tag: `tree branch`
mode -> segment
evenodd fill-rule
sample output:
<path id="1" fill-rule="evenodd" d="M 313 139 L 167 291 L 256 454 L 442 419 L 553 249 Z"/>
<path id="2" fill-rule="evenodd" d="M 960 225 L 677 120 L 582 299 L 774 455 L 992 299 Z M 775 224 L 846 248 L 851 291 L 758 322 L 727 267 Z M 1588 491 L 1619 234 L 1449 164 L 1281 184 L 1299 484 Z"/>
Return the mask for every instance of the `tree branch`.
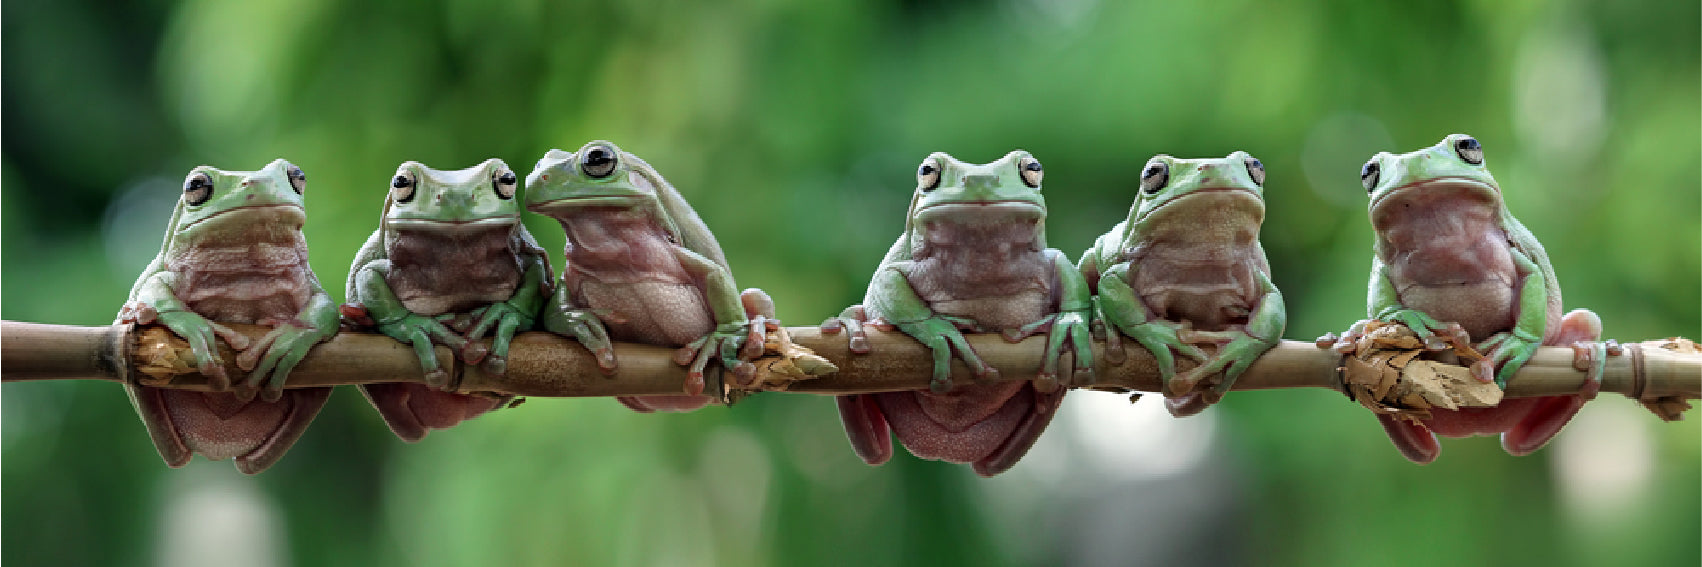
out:
<path id="1" fill-rule="evenodd" d="M 0 376 L 5 382 L 54 379 L 133 381 L 177 389 L 208 390 L 205 378 L 192 370 L 186 345 L 160 325 L 85 327 L 5 321 L 0 322 Z M 525 396 L 562 397 L 623 396 L 681 393 L 687 372 L 671 360 L 675 349 L 628 343 L 614 344 L 620 368 L 614 376 L 601 375 L 589 352 L 570 339 L 543 332 L 527 332 L 514 337 L 505 376 L 493 376 L 479 366 L 459 363 L 447 347 L 436 346 L 437 357 L 460 391 L 489 391 Z M 844 394 L 925 389 L 930 381 L 932 359 L 926 347 L 901 333 L 869 329 L 870 354 L 853 355 L 843 335 L 824 335 L 815 327 L 788 327 L 793 342 L 813 350 L 840 368 L 837 373 L 805 381 L 774 380 L 782 386 L 765 389 L 818 394 Z M 423 382 L 423 375 L 412 349 L 378 333 L 343 332 L 315 348 L 290 375 L 289 388 L 389 382 Z M 1702 395 L 1702 356 L 1644 345 L 1608 359 L 1601 390 L 1644 400 L 1663 398 L 1695 399 Z M 1248 369 L 1235 385 L 1234 390 L 1309 387 L 1341 390 L 1337 370 L 1342 356 L 1309 342 L 1284 341 Z M 1586 374 L 1574 368 L 1571 348 L 1543 347 L 1507 385 L 1508 398 L 1575 393 L 1584 383 Z M 1117 366 L 1105 361 L 1103 340 L 1093 343 L 1100 390 L 1159 391 L 1160 381 L 1152 356 L 1132 341 L 1122 342 L 1126 360 Z M 1038 336 L 1013 344 L 991 334 L 967 336 L 974 349 L 1006 379 L 1025 379 L 1038 373 L 1046 337 Z M 233 382 L 246 374 L 234 365 L 234 352 L 220 343 Z M 953 379 L 961 384 L 974 380 L 966 367 L 954 358 Z M 231 325 L 252 338 L 263 335 L 264 326 Z M 1193 366 L 1181 361 L 1181 371 Z M 711 392 L 719 385 L 711 378 Z"/>

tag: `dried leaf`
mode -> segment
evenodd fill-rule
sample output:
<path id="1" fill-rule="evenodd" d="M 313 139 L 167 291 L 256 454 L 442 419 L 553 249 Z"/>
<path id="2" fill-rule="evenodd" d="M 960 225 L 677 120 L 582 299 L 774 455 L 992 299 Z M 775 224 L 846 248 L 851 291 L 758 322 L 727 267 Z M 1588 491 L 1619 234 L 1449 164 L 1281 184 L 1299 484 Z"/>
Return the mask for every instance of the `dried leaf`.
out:
<path id="1" fill-rule="evenodd" d="M 193 354 L 187 342 L 161 327 L 148 327 L 139 335 L 135 352 L 136 370 L 143 375 L 137 377 L 138 383 L 147 386 L 159 386 L 168 385 L 176 375 L 195 373 Z"/>
<path id="2" fill-rule="evenodd" d="M 837 372 L 838 368 L 825 358 L 818 355 L 812 350 L 793 343 L 784 327 L 776 327 L 765 334 L 763 356 L 752 363 L 757 367 L 757 381 L 754 387 L 766 390 L 785 391 L 793 382 L 810 379 Z"/>

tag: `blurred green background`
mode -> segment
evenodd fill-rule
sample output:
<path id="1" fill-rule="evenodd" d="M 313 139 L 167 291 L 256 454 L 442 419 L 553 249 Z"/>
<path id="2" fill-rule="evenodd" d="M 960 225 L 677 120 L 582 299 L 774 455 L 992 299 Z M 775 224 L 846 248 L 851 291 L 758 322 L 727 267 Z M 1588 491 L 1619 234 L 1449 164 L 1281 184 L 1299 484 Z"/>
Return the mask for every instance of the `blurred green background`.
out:
<path id="1" fill-rule="evenodd" d="M 1142 163 L 1155 152 L 1201 158 L 1247 149 L 1269 167 L 1264 245 L 1290 310 L 1287 338 L 1310 339 L 1362 316 L 1371 239 L 1356 171 L 1372 153 L 1428 147 L 1453 131 L 1478 136 L 1513 211 L 1548 247 L 1569 306 L 1600 312 L 1609 337 L 1635 340 L 1702 333 L 1702 204 L 1698 3 L 1685 2 L 1129 2 L 1095 0 L 624 2 L 161 0 L 123 3 L 11 0 L 0 18 L 4 127 L 1 207 L 4 319 L 106 325 L 157 245 L 183 175 L 198 163 L 241 171 L 284 156 L 310 173 L 308 236 L 317 272 L 338 300 L 351 256 L 375 225 L 389 176 L 404 159 L 452 170 L 500 156 L 523 175 L 546 150 L 604 137 L 648 159 L 676 184 L 720 237 L 741 285 L 767 288 L 790 325 L 812 324 L 858 300 L 874 264 L 899 231 L 916 164 L 932 150 L 983 163 L 1020 146 L 1046 163 L 1051 243 L 1074 257 L 1126 213 Z M 634 415 L 610 400 L 536 400 L 403 445 L 352 390 L 340 391 L 285 460 L 257 478 L 205 460 L 173 472 L 160 463 L 119 387 L 100 383 L 7 384 L 0 424 L 0 559 L 10 565 L 802 565 L 827 564 L 1698 565 L 1700 418 L 1666 425 L 1619 395 L 1594 401 L 1552 445 L 1529 458 L 1507 457 L 1494 439 L 1445 440 L 1442 458 L 1423 468 L 1402 460 L 1367 411 L 1327 391 L 1276 391 L 1234 395 L 1202 416 L 1172 421 L 1155 402 L 1073 393 L 1039 445 L 1009 474 L 980 481 L 965 467 L 919 461 L 902 452 L 882 468 L 865 467 L 848 449 L 830 398 L 777 394 L 685 415 Z M 534 217 L 527 223 L 560 261 L 561 229 Z"/>

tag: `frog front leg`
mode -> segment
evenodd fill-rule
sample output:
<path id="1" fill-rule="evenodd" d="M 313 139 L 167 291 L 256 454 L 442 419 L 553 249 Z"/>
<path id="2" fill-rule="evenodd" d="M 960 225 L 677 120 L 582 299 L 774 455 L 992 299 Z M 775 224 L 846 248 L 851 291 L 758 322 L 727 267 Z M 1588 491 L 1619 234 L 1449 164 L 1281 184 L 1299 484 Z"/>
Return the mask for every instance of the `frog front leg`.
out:
<path id="1" fill-rule="evenodd" d="M 1156 318 L 1128 284 L 1130 262 L 1121 262 L 1106 270 L 1099 279 L 1098 304 L 1101 318 L 1111 325 L 1106 333 L 1119 332 L 1136 340 L 1154 356 L 1161 378 L 1166 384 L 1166 390 L 1176 375 L 1175 353 L 1200 362 L 1208 358 L 1202 350 L 1181 340 L 1179 333 L 1187 327 L 1181 324 Z"/>
<path id="2" fill-rule="evenodd" d="M 188 342 L 196 362 L 197 371 L 207 377 L 214 390 L 222 391 L 230 388 L 230 381 L 217 347 L 215 337 L 222 338 L 235 350 L 242 351 L 250 347 L 250 339 L 223 325 L 213 322 L 190 310 L 173 292 L 176 274 L 169 271 L 159 271 L 148 278 L 136 291 L 134 304 L 124 307 L 128 317 L 121 317 L 119 322 L 133 322 L 143 324 L 158 322 Z"/>
<path id="3" fill-rule="evenodd" d="M 754 320 L 748 316 L 741 295 L 727 269 L 707 258 L 683 247 L 674 247 L 675 253 L 685 270 L 704 283 L 704 294 L 716 324 L 714 329 L 677 350 L 674 359 L 677 364 L 688 365 L 687 394 L 693 396 L 702 395 L 704 370 L 710 358 L 718 358 L 724 369 L 732 373 L 736 381 L 742 385 L 750 383 L 756 368 L 745 360 L 757 358 L 761 353 L 764 324 L 760 318 Z"/>
<path id="4" fill-rule="evenodd" d="M 989 381 L 998 379 L 998 371 L 984 362 L 968 343 L 961 332 L 961 328 L 974 328 L 974 321 L 964 318 L 947 316 L 936 313 L 914 291 L 903 272 L 897 267 L 890 266 L 879 269 L 871 282 L 868 307 L 885 320 L 930 348 L 934 359 L 933 374 L 930 383 L 930 390 L 936 393 L 944 393 L 952 388 L 950 362 L 954 350 L 970 369 L 978 381 Z"/>
<path id="5" fill-rule="evenodd" d="M 486 333 L 494 329 L 489 357 L 484 359 L 483 366 L 490 373 L 500 376 L 506 374 L 506 358 L 512 338 L 516 331 L 531 329 L 544 302 L 545 279 L 547 269 L 541 256 L 528 256 L 525 261 L 523 279 L 509 299 L 478 308 L 469 313 L 472 323 L 465 336 L 469 347 Z M 465 357 L 470 362 L 475 362 L 471 357 Z"/>
<path id="6" fill-rule="evenodd" d="M 440 389 L 450 387 L 448 373 L 439 366 L 432 344 L 433 338 L 456 351 L 464 350 L 467 341 L 446 327 L 433 317 L 416 314 L 406 308 L 395 295 L 386 280 L 390 270 L 390 262 L 386 260 L 375 260 L 359 268 L 355 281 L 355 292 L 380 332 L 414 348 L 428 385 Z"/>
<path id="7" fill-rule="evenodd" d="M 273 403 L 281 399 L 287 376 L 315 345 L 331 337 L 337 332 L 339 313 L 334 303 L 322 289 L 309 298 L 308 304 L 293 319 L 271 322 L 275 327 L 236 358 L 238 367 L 250 371 L 238 396 L 245 397 L 264 382 L 265 386 L 261 393 L 262 400 Z"/>
<path id="8" fill-rule="evenodd" d="M 1543 274 L 1535 262 L 1518 249 L 1511 249 L 1511 256 L 1519 273 L 1525 274 L 1519 294 L 1518 315 L 1512 330 L 1496 333 L 1477 345 L 1478 350 L 1487 356 L 1471 366 L 1473 374 L 1485 382 L 1493 380 L 1498 386 L 1505 388 L 1506 383 L 1535 353 L 1541 345 L 1547 322 L 1547 293 Z M 1599 335 L 1599 319 L 1596 324 Z"/>
<path id="9" fill-rule="evenodd" d="M 600 316 L 617 317 L 612 313 L 599 314 L 597 310 L 577 307 L 572 298 L 569 286 L 564 281 L 556 287 L 542 316 L 542 325 L 544 329 L 553 333 L 574 338 L 592 353 L 600 371 L 606 375 L 613 375 L 619 367 L 615 357 L 607 329 Z"/>
<path id="10" fill-rule="evenodd" d="M 1092 336 L 1090 324 L 1092 304 L 1088 285 L 1081 271 L 1077 269 L 1057 250 L 1047 250 L 1047 256 L 1051 260 L 1058 279 L 1059 301 L 1056 312 L 1004 335 L 1007 341 L 1017 342 L 1035 333 L 1048 332 L 1048 341 L 1038 379 L 1045 383 L 1058 384 L 1060 359 L 1067 346 L 1074 359 L 1072 372 L 1062 380 L 1065 386 L 1092 386 L 1096 381 L 1093 368 Z"/>
<path id="11" fill-rule="evenodd" d="M 1456 344 L 1468 344 L 1466 333 L 1457 323 L 1441 322 L 1421 311 L 1409 308 L 1402 303 L 1392 281 L 1389 277 L 1387 267 L 1380 258 L 1374 257 L 1369 289 L 1368 305 L 1370 318 L 1381 321 L 1399 323 L 1411 329 L 1431 350 L 1444 350 L 1450 341 L 1439 335 L 1445 332 Z M 1356 324 L 1340 342 L 1354 341 L 1363 324 Z"/>
<path id="12" fill-rule="evenodd" d="M 1268 275 L 1259 269 L 1253 271 L 1260 298 L 1244 327 L 1220 332 L 1184 331 L 1192 343 L 1204 340 L 1225 341 L 1208 361 L 1180 376 L 1172 383 L 1184 385 L 1182 399 L 1166 401 L 1175 416 L 1191 415 L 1218 401 L 1229 392 L 1240 375 L 1267 351 L 1278 344 L 1286 322 L 1285 304 L 1282 296 Z M 1199 381 L 1220 371 L 1224 376 L 1207 392 L 1196 392 L 1192 389 Z"/>

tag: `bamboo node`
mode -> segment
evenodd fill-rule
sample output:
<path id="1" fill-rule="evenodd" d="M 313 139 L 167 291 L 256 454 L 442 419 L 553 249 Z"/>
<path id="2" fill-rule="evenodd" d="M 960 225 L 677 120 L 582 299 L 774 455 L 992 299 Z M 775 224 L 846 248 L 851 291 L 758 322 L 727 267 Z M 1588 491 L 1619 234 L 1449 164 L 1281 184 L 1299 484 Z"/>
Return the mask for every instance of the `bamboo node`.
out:
<path id="1" fill-rule="evenodd" d="M 139 384 L 145 386 L 168 386 L 177 375 L 197 373 L 197 369 L 193 363 L 194 357 L 188 343 L 160 325 L 145 327 L 138 335 L 135 356 L 136 369 L 141 374 L 136 378 Z"/>
<path id="2" fill-rule="evenodd" d="M 1375 413 L 1392 415 L 1414 421 L 1432 418 L 1431 408 L 1454 410 L 1464 407 L 1492 407 L 1499 404 L 1505 392 L 1494 383 L 1477 380 L 1468 368 L 1448 360 L 1474 360 L 1483 358 L 1475 350 L 1456 341 L 1447 350 L 1433 351 L 1411 330 L 1403 325 L 1372 320 L 1367 322 L 1361 334 L 1349 338 L 1353 351 L 1345 360 L 1342 369 L 1342 381 L 1350 397 Z"/>

